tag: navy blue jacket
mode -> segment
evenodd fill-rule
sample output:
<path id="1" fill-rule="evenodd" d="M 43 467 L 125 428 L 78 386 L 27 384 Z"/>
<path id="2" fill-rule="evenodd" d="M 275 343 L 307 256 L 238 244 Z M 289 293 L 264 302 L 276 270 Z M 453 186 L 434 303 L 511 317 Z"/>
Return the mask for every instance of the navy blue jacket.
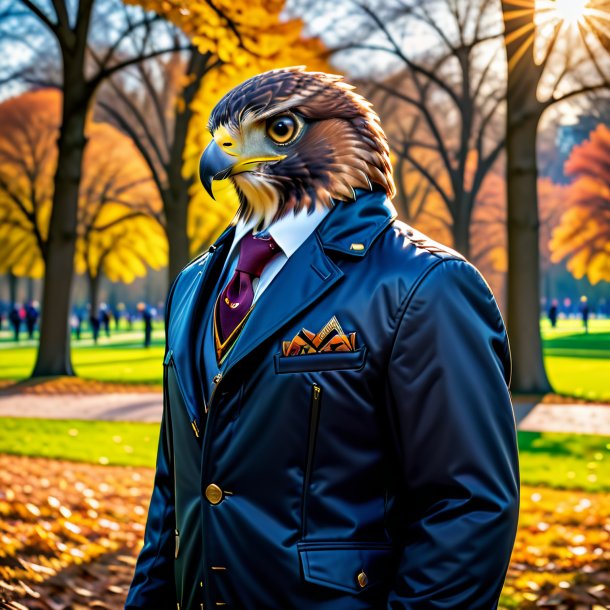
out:
<path id="1" fill-rule="evenodd" d="M 207 398 L 197 357 L 202 312 L 210 309 L 219 273 L 232 240 L 233 226 L 226 230 L 208 252 L 185 268 L 174 283 L 168 301 L 163 414 L 155 480 L 143 545 L 126 605 L 127 610 L 226 608 L 266 610 L 454 609 L 489 610 L 497 607 L 516 533 L 519 507 L 519 471 L 515 420 L 509 394 L 510 352 L 504 324 L 491 291 L 479 272 L 463 257 L 397 220 L 394 208 L 381 192 L 362 193 L 355 203 L 338 203 L 301 247 L 294 253 L 258 300 L 238 340 L 221 368 L 212 397 Z M 285 356 L 281 346 L 304 328 L 317 333 L 335 315 L 345 333 L 357 333 L 354 351 Z"/>

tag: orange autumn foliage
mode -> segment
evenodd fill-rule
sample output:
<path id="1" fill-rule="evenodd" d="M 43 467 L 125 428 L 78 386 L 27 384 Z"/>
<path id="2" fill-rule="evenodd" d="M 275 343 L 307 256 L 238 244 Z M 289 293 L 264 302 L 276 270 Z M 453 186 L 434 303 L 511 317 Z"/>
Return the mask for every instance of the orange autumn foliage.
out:
<path id="1" fill-rule="evenodd" d="M 129 282 L 146 274 L 148 266 L 158 269 L 166 264 L 167 248 L 165 234 L 154 216 L 160 211 L 160 202 L 146 166 L 132 142 L 118 130 L 108 124 L 89 121 L 86 130 L 88 141 L 83 164 L 80 191 L 75 265 L 77 272 L 95 276 L 103 271 L 111 280 Z M 53 179 L 57 161 L 56 143 L 61 117 L 61 94 L 58 90 L 43 89 L 25 93 L 0 104 L 0 272 L 11 272 L 19 276 L 40 277 L 44 274 L 48 228 L 52 207 Z"/>
<path id="2" fill-rule="evenodd" d="M 590 138 L 575 148 L 565 166 L 566 173 L 574 178 L 567 192 L 568 208 L 561 218 L 560 224 L 553 233 L 551 244 L 552 260 L 558 262 L 567 259 L 567 269 L 578 279 L 586 276 L 593 285 L 610 279 L 610 129 L 601 123 L 590 135 Z"/>
<path id="3" fill-rule="evenodd" d="M 326 49 L 318 38 L 306 38 L 303 34 L 304 22 L 299 19 L 286 19 L 283 15 L 285 0 L 222 0 L 211 3 L 204 0 L 127 0 L 162 16 L 184 31 L 202 54 L 208 54 L 219 61 L 219 66 L 204 76 L 192 106 L 194 115 L 190 123 L 184 151 L 183 177 L 193 179 L 188 216 L 188 232 L 191 252 L 194 256 L 213 240 L 231 220 L 238 206 L 237 195 L 229 184 L 218 201 L 211 200 L 198 181 L 198 165 L 200 156 L 211 139 L 207 126 L 209 116 L 216 103 L 232 88 L 248 78 L 266 70 L 294 65 L 304 65 L 313 70 L 333 71 L 324 58 Z"/>

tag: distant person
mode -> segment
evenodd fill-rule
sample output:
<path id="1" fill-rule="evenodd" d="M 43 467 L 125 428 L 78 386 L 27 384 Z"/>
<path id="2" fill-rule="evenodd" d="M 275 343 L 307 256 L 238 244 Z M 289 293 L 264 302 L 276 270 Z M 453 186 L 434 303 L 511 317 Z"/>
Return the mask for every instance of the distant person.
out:
<path id="1" fill-rule="evenodd" d="M 34 338 L 33 337 L 39 315 L 38 311 L 33 301 L 30 301 L 25 308 L 25 322 L 29 340 Z"/>
<path id="2" fill-rule="evenodd" d="M 97 343 L 99 335 L 100 327 L 100 321 L 99 317 L 91 313 L 89 317 L 89 322 L 93 337 L 94 343 Z"/>
<path id="3" fill-rule="evenodd" d="M 142 312 L 142 318 L 144 322 L 144 335 L 145 333 L 144 342 L 144 347 L 150 347 L 152 335 L 152 327 L 153 313 L 149 307 L 145 307 Z"/>
<path id="4" fill-rule="evenodd" d="M 580 310 L 584 328 L 587 335 L 589 331 L 588 323 L 589 319 L 589 311 L 588 300 L 586 296 L 582 296 L 581 301 Z"/>
<path id="5" fill-rule="evenodd" d="M 110 337 L 110 315 L 107 307 L 102 307 L 100 314 L 100 324 L 104 331 L 107 337 Z"/>
<path id="6" fill-rule="evenodd" d="M 551 324 L 552 328 L 556 328 L 558 313 L 558 300 L 553 300 L 549 308 L 548 313 L 548 317 Z"/>
<path id="7" fill-rule="evenodd" d="M 14 334 L 14 340 L 19 342 L 19 337 L 22 321 L 19 305 L 15 305 L 11 311 L 9 315 L 9 321 L 13 328 Z"/>
<path id="8" fill-rule="evenodd" d="M 119 330 L 120 323 L 121 313 L 120 309 L 118 307 L 113 310 L 113 314 L 114 322 L 115 332 L 118 332 Z"/>
<path id="9" fill-rule="evenodd" d="M 128 330 L 131 331 L 133 330 L 133 315 L 131 312 L 127 312 L 125 316 L 125 317 L 127 324 Z"/>

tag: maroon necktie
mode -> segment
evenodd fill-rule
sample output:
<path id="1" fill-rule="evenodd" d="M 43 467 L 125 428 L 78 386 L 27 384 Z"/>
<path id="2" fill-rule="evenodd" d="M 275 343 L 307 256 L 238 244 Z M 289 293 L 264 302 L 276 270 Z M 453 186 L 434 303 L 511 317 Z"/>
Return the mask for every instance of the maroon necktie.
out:
<path id="1" fill-rule="evenodd" d="M 252 280 L 259 277 L 267 264 L 280 250 L 272 237 L 256 238 L 250 233 L 241 238 L 238 263 L 234 274 L 220 295 L 218 309 L 220 340 L 224 343 L 238 327 L 248 313 L 253 303 L 254 294 Z M 230 347 L 226 344 L 225 349 Z"/>

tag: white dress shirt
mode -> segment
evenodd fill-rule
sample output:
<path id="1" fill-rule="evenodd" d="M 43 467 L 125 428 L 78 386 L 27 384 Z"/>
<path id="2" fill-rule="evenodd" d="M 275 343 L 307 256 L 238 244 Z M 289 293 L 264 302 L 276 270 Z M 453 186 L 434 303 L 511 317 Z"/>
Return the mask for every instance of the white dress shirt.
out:
<path id="1" fill-rule="evenodd" d="M 295 215 L 290 214 L 275 222 L 263 233 L 271 235 L 280 248 L 280 252 L 275 255 L 265 267 L 262 272 L 260 278 L 253 278 L 254 302 L 258 299 L 291 256 L 305 241 L 312 233 L 330 210 L 318 208 L 308 216 L 306 209 Z M 215 354 L 213 324 L 213 312 L 212 311 L 204 324 L 203 348 L 204 375 L 207 379 L 208 397 L 213 393 L 214 381 L 220 370 Z M 256 221 L 252 220 L 246 222 L 239 220 L 236 224 L 234 238 L 225 262 L 220 280 L 223 289 L 232 277 L 238 262 L 240 240 L 255 227 Z M 232 347 L 240 340 L 241 332 Z"/>
<path id="2" fill-rule="evenodd" d="M 261 274 L 260 278 L 253 278 L 254 302 L 258 299 L 289 258 L 312 233 L 330 210 L 326 208 L 321 209 L 317 208 L 308 216 L 306 208 L 295 214 L 289 214 L 276 221 L 260 234 L 265 236 L 270 235 L 280 248 L 280 252 L 266 265 Z M 236 267 L 239 255 L 239 241 L 256 226 L 256 220 L 252 219 L 246 222 L 240 219 L 236 224 L 234 238 L 223 268 L 224 278 L 223 289 L 232 277 Z"/>

